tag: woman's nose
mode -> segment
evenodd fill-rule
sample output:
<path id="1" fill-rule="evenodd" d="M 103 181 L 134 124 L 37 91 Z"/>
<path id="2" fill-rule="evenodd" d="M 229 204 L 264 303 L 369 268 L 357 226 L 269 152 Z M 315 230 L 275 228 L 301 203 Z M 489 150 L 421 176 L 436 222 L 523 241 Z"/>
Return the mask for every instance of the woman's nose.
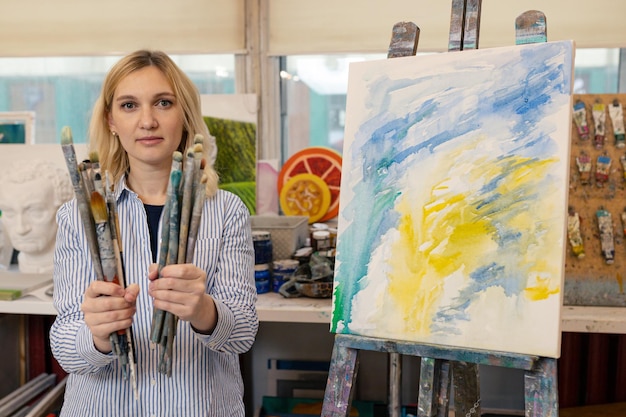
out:
<path id="1" fill-rule="evenodd" d="M 151 108 L 148 108 L 142 112 L 141 127 L 144 129 L 153 129 L 153 128 L 157 127 L 157 121 L 153 113 Z"/>

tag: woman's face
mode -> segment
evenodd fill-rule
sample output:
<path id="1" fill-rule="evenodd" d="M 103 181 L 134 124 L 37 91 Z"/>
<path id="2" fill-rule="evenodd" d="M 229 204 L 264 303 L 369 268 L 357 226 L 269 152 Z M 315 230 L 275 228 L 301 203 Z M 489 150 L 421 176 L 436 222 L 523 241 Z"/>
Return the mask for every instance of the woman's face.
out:
<path id="1" fill-rule="evenodd" d="M 109 128 L 118 135 L 122 146 L 127 152 L 131 169 L 170 167 L 173 152 L 178 148 L 183 135 L 183 111 L 168 81 L 159 69 L 153 66 L 148 66 L 133 72 L 124 78 L 117 87 L 114 93 L 109 116 Z"/>

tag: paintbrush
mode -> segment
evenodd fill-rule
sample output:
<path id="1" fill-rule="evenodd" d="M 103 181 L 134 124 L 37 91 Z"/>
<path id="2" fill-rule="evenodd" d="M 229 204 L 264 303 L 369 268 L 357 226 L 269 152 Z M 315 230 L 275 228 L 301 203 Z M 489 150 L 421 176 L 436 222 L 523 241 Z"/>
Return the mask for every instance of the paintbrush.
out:
<path id="1" fill-rule="evenodd" d="M 192 210 L 187 241 L 187 245 L 185 257 L 185 261 L 190 264 L 193 260 L 193 257 L 199 224 L 201 217 L 205 195 L 205 187 L 201 186 L 205 161 L 203 157 L 203 149 L 204 137 L 197 133 L 194 138 L 194 162 L 195 166 L 194 171 L 193 188 L 193 197 Z"/>
<path id="2" fill-rule="evenodd" d="M 194 173 L 194 178 L 193 191 L 195 195 L 197 185 L 200 183 L 200 179 L 202 175 L 202 169 L 201 164 L 203 159 L 204 137 L 197 133 L 194 137 L 194 143 L 193 147 L 194 153 L 194 162 L 195 166 Z"/>
<path id="3" fill-rule="evenodd" d="M 197 237 L 198 230 L 204 205 L 206 194 L 204 184 L 205 180 L 201 177 L 195 187 L 194 200 L 192 208 L 186 252 L 186 263 L 192 263 Z M 202 171 L 204 168 L 205 160 L 201 159 L 198 171 Z"/>
<path id="4" fill-rule="evenodd" d="M 108 220 L 112 242 L 116 258 L 116 265 L 118 278 L 122 287 L 126 288 L 126 284 L 123 257 L 123 253 L 119 230 L 119 224 L 114 194 L 110 176 L 108 170 L 105 173 L 105 186 L 104 191 L 108 214 Z M 133 329 L 129 327 L 125 332 L 127 347 L 128 361 L 130 369 L 131 382 L 136 401 L 139 399 L 136 374 L 136 364 L 134 356 Z"/>
<path id="5" fill-rule="evenodd" d="M 158 267 L 159 275 L 161 270 L 168 262 L 171 257 L 170 250 L 171 249 L 170 236 L 173 234 L 171 230 L 173 226 L 170 221 L 172 217 L 172 205 L 174 201 L 178 203 L 178 187 L 174 187 L 172 179 L 177 176 L 180 176 L 174 172 L 180 172 L 181 168 L 182 154 L 179 152 L 174 152 L 170 174 L 170 178 L 167 189 L 167 199 L 162 216 L 161 229 L 161 238 L 158 261 Z M 154 310 L 150 338 L 153 343 L 160 343 L 163 331 L 163 326 L 165 311 L 158 309 Z"/>
<path id="6" fill-rule="evenodd" d="M 187 241 L 189 233 L 190 219 L 193 201 L 193 190 L 195 171 L 194 151 L 191 148 L 187 153 L 183 171 L 184 177 L 183 186 L 181 211 L 180 218 L 180 226 L 179 243 L 177 264 L 181 264 L 185 263 Z"/>
<path id="7" fill-rule="evenodd" d="M 99 161 L 99 155 L 97 151 L 91 151 L 89 154 L 90 167 L 92 172 L 92 177 L 95 177 L 95 174 L 101 174 L 100 166 Z"/>
<path id="8" fill-rule="evenodd" d="M 161 235 L 157 267 L 159 275 L 162 268 L 166 265 L 168 248 L 169 234 L 169 214 L 170 210 L 168 201 L 167 200 L 163 210 L 162 217 L 163 221 L 161 223 Z M 163 311 L 159 309 L 154 309 L 151 328 L 150 338 L 153 343 L 159 343 L 162 332 Z"/>
<path id="9" fill-rule="evenodd" d="M 176 151 L 173 156 L 173 160 L 177 162 L 177 168 L 171 172 L 170 181 L 172 188 L 169 197 L 169 204 L 170 208 L 169 219 L 169 226 L 170 229 L 167 262 L 167 264 L 173 264 L 177 263 L 178 257 L 178 243 L 180 231 L 180 215 L 179 194 L 182 178 L 182 169 L 181 171 L 182 155 L 180 152 Z"/>
<path id="10" fill-rule="evenodd" d="M 125 275 L 123 261 L 123 253 L 120 238 L 119 225 L 115 200 L 110 180 L 111 179 L 108 170 L 105 174 L 105 185 L 103 188 L 104 197 L 106 202 L 108 216 L 108 220 L 112 243 L 116 259 L 116 264 L 117 272 L 120 284 L 123 288 L 126 288 Z M 98 177 L 100 174 L 96 174 Z"/>
<path id="11" fill-rule="evenodd" d="M 86 195 L 81 175 L 78 170 L 77 162 L 71 130 L 68 126 L 64 126 L 61 132 L 61 141 L 62 149 L 74 191 L 82 222 L 85 229 L 89 250 L 91 254 L 96 277 L 101 280 L 103 279 L 103 274 L 100 262 L 96 239 L 94 226 L 90 208 L 90 204 Z"/>
<path id="12" fill-rule="evenodd" d="M 120 286 L 120 282 L 117 271 L 117 264 L 108 221 L 108 214 L 105 199 L 99 191 L 95 190 L 91 196 L 91 208 L 94 220 L 99 251 L 103 273 L 104 281 L 119 284 Z M 127 376 L 127 372 L 126 367 L 128 363 L 127 351 L 128 347 L 125 340 L 126 332 L 120 329 L 117 333 L 112 333 L 111 338 L 112 344 L 118 352 L 125 379 Z M 96 174 L 94 179 L 96 184 L 101 183 L 100 174 Z"/>
<path id="13" fill-rule="evenodd" d="M 89 201 L 89 199 L 93 190 L 93 183 L 91 173 L 91 162 L 88 160 L 84 160 L 78 164 L 78 169 L 82 178 L 82 183 L 85 191 L 85 195 Z"/>
<path id="14" fill-rule="evenodd" d="M 178 151 L 173 154 L 173 160 L 177 162 L 176 169 L 172 170 L 170 178 L 171 188 L 171 193 L 169 197 L 170 215 L 169 217 L 170 229 L 167 263 L 168 265 L 177 263 L 178 257 L 178 253 L 180 226 L 179 193 L 182 177 L 181 167 L 182 159 L 182 154 Z M 164 312 L 164 319 L 161 325 L 163 328 L 163 335 L 159 342 L 162 347 L 161 373 L 167 369 L 167 363 L 171 361 L 171 356 L 167 355 L 167 350 L 168 340 L 173 340 L 176 330 L 173 326 L 173 314 L 170 312 Z"/>
<path id="15" fill-rule="evenodd" d="M 103 273 L 103 279 L 107 282 L 113 282 L 120 285 L 120 282 L 117 271 L 117 263 L 110 230 L 108 219 L 109 218 L 105 199 L 100 192 L 96 189 L 91 196 L 91 209 L 94 219 L 96 234 Z M 102 182 L 99 180 L 100 174 L 96 174 L 97 182 Z"/>

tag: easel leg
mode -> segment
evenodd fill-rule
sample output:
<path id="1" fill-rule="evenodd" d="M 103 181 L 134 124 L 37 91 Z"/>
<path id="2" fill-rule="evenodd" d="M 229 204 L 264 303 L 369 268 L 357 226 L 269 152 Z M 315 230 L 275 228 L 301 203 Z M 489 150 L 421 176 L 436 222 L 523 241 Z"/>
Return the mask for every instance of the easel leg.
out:
<path id="1" fill-rule="evenodd" d="M 480 404 L 480 391 L 478 365 L 474 363 L 460 362 L 452 362 L 452 379 L 455 393 L 454 400 L 455 416 L 463 416 L 480 417 L 481 413 Z"/>
<path id="2" fill-rule="evenodd" d="M 558 399 L 556 359 L 550 358 L 540 358 L 536 363 L 534 369 L 525 372 L 525 413 L 526 417 L 558 417 Z"/>
<path id="3" fill-rule="evenodd" d="M 358 349 L 341 346 L 335 343 L 332 354 L 331 363 L 324 398 L 322 416 L 327 417 L 346 417 L 349 415 L 353 383 L 356 379 L 358 368 Z"/>
<path id="4" fill-rule="evenodd" d="M 402 415 L 401 404 L 401 377 L 402 359 L 400 354 L 396 353 L 389 353 L 389 405 L 388 407 L 389 417 L 399 417 Z"/>
<path id="5" fill-rule="evenodd" d="M 450 392 L 450 364 L 448 361 L 430 358 L 421 358 L 421 365 L 417 415 L 420 417 L 447 417 L 448 413 Z"/>

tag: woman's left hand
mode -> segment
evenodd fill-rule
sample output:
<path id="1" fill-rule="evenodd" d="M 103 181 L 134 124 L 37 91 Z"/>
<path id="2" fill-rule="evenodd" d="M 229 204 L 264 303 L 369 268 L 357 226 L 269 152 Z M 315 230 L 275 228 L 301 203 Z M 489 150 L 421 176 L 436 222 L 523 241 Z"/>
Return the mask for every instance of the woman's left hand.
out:
<path id="1" fill-rule="evenodd" d="M 212 297 L 206 293 L 206 272 L 192 264 L 174 264 L 163 267 L 159 275 L 157 264 L 152 264 L 148 277 L 150 279 L 149 292 L 154 301 L 154 308 L 170 312 L 182 320 L 188 321 L 200 333 L 211 333 L 217 322 L 217 311 Z"/>

